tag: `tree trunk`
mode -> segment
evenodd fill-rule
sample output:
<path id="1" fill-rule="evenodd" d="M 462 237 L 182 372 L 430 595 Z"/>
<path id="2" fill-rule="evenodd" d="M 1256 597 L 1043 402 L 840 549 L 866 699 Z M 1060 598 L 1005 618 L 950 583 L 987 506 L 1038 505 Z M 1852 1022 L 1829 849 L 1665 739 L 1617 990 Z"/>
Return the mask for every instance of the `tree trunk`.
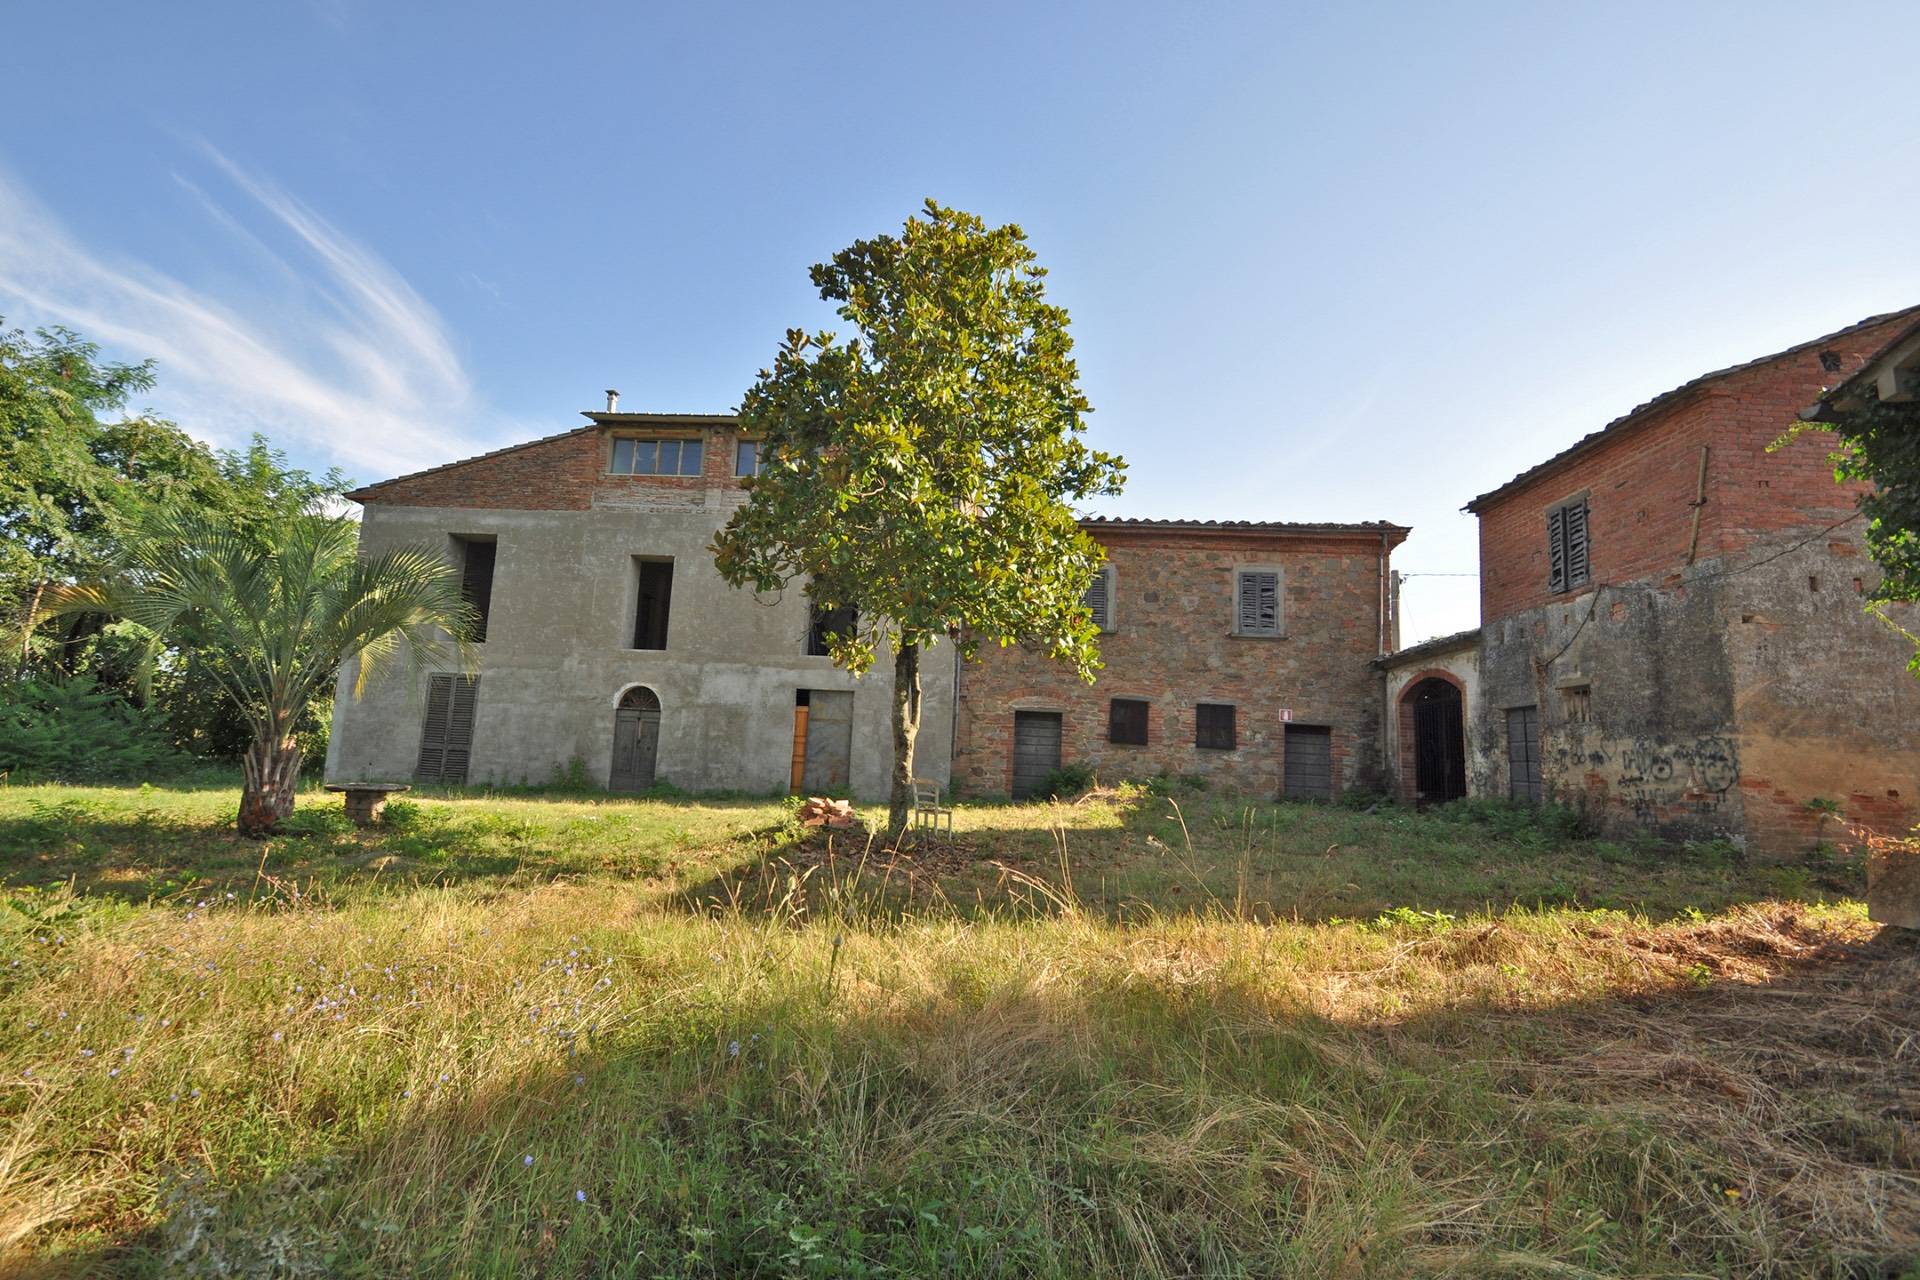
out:
<path id="1" fill-rule="evenodd" d="M 24 677 L 31 652 L 32 637 L 38 620 L 38 610 L 47 585 L 44 579 L 35 582 L 32 594 L 26 605 L 21 630 L 21 645 L 16 666 L 16 679 Z"/>
<path id="2" fill-rule="evenodd" d="M 256 738 L 243 757 L 243 789 L 237 826 L 241 835 L 258 838 L 271 834 L 281 821 L 292 813 L 301 762 L 301 752 L 296 740 L 289 735 L 266 739 Z"/>
<path id="3" fill-rule="evenodd" d="M 912 800 L 915 744 L 921 716 L 921 692 L 919 676 L 920 647 L 917 642 L 903 641 L 896 647 L 892 713 L 894 756 L 888 824 L 889 834 L 896 836 L 907 827 Z"/>

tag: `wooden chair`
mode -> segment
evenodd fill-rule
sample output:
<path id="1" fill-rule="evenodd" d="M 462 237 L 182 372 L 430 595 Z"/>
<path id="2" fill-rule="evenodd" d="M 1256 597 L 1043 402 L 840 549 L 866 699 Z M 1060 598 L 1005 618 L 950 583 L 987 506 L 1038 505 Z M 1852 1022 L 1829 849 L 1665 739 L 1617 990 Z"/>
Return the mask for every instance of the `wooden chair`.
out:
<path id="1" fill-rule="evenodd" d="M 953 808 L 941 804 L 941 786 L 931 779 L 915 778 L 912 782 L 913 797 L 912 824 L 917 829 L 925 827 L 937 833 L 943 816 L 949 835 L 953 830 Z"/>

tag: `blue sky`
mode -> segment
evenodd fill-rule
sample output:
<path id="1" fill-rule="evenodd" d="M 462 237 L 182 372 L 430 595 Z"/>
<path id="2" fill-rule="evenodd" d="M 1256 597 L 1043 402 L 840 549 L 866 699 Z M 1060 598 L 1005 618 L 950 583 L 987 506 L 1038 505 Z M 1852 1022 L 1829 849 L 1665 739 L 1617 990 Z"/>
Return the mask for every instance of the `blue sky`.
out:
<path id="1" fill-rule="evenodd" d="M 1471 573 L 1476 532 L 1459 506 L 1640 401 L 1688 378 L 1920 300 L 1920 263 L 1908 252 L 1920 183 L 1911 76 L 1920 10 L 1908 5 L 1040 5 L 426 5 L 317 0 L 302 4 L 38 5 L 10 12 L 0 65 L 10 107 L 0 139 L 0 311 L 11 325 L 70 324 L 125 358 L 160 358 L 151 406 L 218 444 L 264 430 L 300 461 L 369 480 L 572 426 L 613 385 L 628 409 L 730 409 L 788 326 L 828 323 L 805 269 L 856 237 L 894 229 L 927 195 L 1026 228 L 1073 320 L 1096 442 L 1130 459 L 1128 492 L 1102 509 L 1132 516 L 1394 521 L 1417 529 L 1396 562 L 1409 574 Z M 1410 578 L 1406 640 L 1474 625 L 1472 577 Z"/>

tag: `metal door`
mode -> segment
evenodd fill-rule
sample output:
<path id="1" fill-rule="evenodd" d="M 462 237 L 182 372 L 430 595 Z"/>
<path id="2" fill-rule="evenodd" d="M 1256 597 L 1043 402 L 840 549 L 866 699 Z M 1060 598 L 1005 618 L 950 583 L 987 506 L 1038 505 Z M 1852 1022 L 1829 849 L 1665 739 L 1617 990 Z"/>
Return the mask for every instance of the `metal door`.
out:
<path id="1" fill-rule="evenodd" d="M 813 690 L 809 694 L 802 790 L 811 795 L 848 791 L 850 785 L 850 763 L 852 724 L 852 692 Z"/>
<path id="2" fill-rule="evenodd" d="M 1331 731 L 1329 727 L 1286 724 L 1284 734 L 1283 795 L 1289 799 L 1331 800 L 1332 796 Z"/>
<path id="3" fill-rule="evenodd" d="M 635 688 L 624 696 L 616 714 L 610 789 L 617 791 L 641 791 L 652 787 L 655 781 L 660 723 L 660 704 L 656 695 L 644 688 Z"/>
<path id="4" fill-rule="evenodd" d="M 1542 782 L 1539 748 L 1539 722 L 1537 706 L 1510 708 L 1507 712 L 1508 748 L 1510 775 L 1510 797 L 1516 800 L 1538 803 L 1542 797 Z"/>
<path id="5" fill-rule="evenodd" d="M 1061 765 L 1062 717 L 1060 713 L 1020 711 L 1014 714 L 1014 728 L 1012 792 L 1016 799 L 1045 794 L 1048 777 Z"/>

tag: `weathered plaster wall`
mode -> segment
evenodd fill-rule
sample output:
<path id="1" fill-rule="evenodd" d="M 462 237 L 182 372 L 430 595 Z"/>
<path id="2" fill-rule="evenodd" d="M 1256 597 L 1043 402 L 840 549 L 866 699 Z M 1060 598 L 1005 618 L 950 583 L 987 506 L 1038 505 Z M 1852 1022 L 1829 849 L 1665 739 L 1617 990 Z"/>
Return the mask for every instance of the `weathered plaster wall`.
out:
<path id="1" fill-rule="evenodd" d="M 1864 611 L 1864 596 L 1877 585 L 1879 573 L 1859 542 L 1856 525 L 1798 546 L 1755 548 L 1759 555 L 1777 556 L 1760 571 L 1730 579 L 1729 649 L 1736 691 L 1735 715 L 1748 839 L 1753 848 L 1797 853 L 1822 840 L 1848 843 L 1846 822 L 1861 823 L 1881 832 L 1905 832 L 1920 822 L 1920 680 L 1904 668 L 1913 646 L 1882 620 Z M 1807 806 L 1812 799 L 1837 802 L 1846 821 Z M 1893 615 L 1910 631 L 1920 631 L 1920 616 L 1908 608 Z"/>
<path id="2" fill-rule="evenodd" d="M 364 551 L 413 542 L 450 549 L 450 535 L 493 536 L 498 540 L 490 625 L 481 663 L 470 781 L 543 782 L 576 757 L 602 786 L 610 776 L 615 704 L 623 690 L 640 683 L 654 690 L 663 704 L 657 777 L 688 790 L 785 791 L 790 777 L 796 689 L 854 691 L 853 791 L 866 798 L 885 796 L 891 757 L 889 710 L 892 659 L 884 653 L 869 676 L 856 678 L 804 652 L 810 610 L 799 589 L 769 600 L 724 585 L 713 568 L 708 543 L 743 494 L 731 487 L 648 492 L 632 486 L 598 497 L 595 509 L 537 511 L 367 505 L 362 533 Z M 349 670 L 342 677 L 326 774 L 333 780 L 392 780 L 412 777 L 420 741 L 423 691 L 403 679 L 384 680 L 354 701 Z M 918 773 L 942 779 L 948 776 L 954 667 L 951 647 L 942 643 L 925 654 Z M 631 650 L 637 556 L 673 558 L 674 570 L 667 649 Z"/>
<path id="3" fill-rule="evenodd" d="M 1278 796 L 1284 768 L 1284 707 L 1298 724 L 1331 726 L 1335 789 L 1380 786 L 1380 674 L 1371 665 L 1379 650 L 1383 552 L 1379 533 L 1258 535 L 1183 533 L 1121 526 L 1091 529 L 1107 548 L 1113 570 L 1113 631 L 1101 638 L 1104 667 L 1092 687 L 1041 655 L 1016 649 L 988 651 L 962 671 L 955 782 L 974 794 L 1006 794 L 1011 788 L 1013 716 L 1017 709 L 1063 713 L 1062 763 L 1088 762 L 1107 780 L 1167 774 L 1205 776 L 1221 787 L 1255 796 Z M 1284 636 L 1248 637 L 1233 634 L 1234 572 L 1238 566 L 1279 567 L 1283 573 Z M 1235 705 L 1238 746 L 1232 752 L 1195 746 L 1195 706 L 1203 702 Z M 1135 747 L 1108 742 L 1109 702 L 1118 696 L 1149 701 L 1148 745 Z"/>
<path id="4" fill-rule="evenodd" d="M 1738 750 L 1733 717 L 1733 680 L 1724 643 L 1725 590 L 1710 574 L 1717 564 L 1696 565 L 1693 584 L 1670 588 L 1648 583 L 1604 587 L 1549 606 L 1524 611 L 1484 626 L 1480 696 L 1471 719 L 1473 792 L 1509 795 L 1507 710 L 1524 706 L 1539 707 L 1542 781 L 1548 799 L 1585 808 L 1611 830 L 1645 829 L 1669 838 L 1707 838 L 1742 834 Z"/>

